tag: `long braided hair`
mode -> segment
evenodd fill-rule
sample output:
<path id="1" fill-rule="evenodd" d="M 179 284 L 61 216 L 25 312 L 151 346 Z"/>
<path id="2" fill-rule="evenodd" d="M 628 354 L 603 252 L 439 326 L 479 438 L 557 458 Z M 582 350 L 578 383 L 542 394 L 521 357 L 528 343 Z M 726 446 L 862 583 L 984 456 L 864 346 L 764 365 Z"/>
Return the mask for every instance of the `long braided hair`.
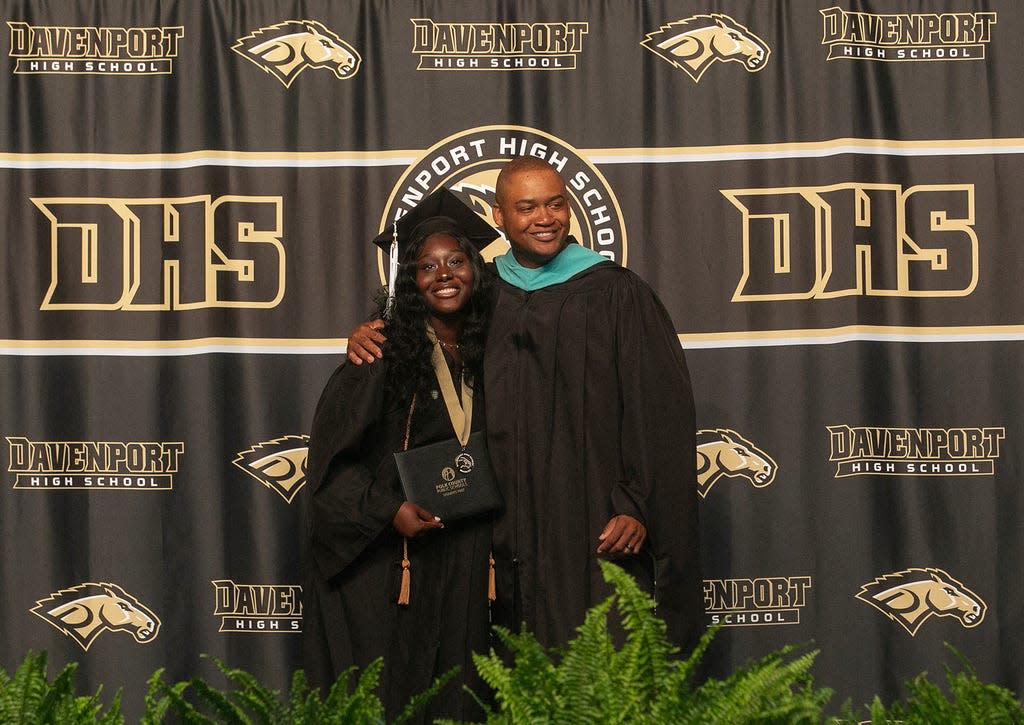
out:
<path id="1" fill-rule="evenodd" d="M 459 334 L 459 342 L 465 380 L 470 387 L 482 379 L 484 347 L 492 306 L 494 289 L 482 258 L 456 221 L 446 217 L 431 217 L 416 226 L 401 257 L 395 285 L 395 296 L 388 316 L 383 315 L 388 304 L 386 298 L 379 301 L 379 315 L 386 320 L 383 332 L 387 339 L 383 352 L 390 362 L 385 390 L 388 399 L 395 403 L 408 401 L 414 393 L 431 389 L 435 384 L 435 376 L 431 361 L 432 343 L 428 340 L 425 329 L 427 310 L 416 284 L 417 260 L 425 240 L 433 234 L 442 233 L 453 237 L 469 261 L 474 277 L 473 289 L 466 307 Z"/>

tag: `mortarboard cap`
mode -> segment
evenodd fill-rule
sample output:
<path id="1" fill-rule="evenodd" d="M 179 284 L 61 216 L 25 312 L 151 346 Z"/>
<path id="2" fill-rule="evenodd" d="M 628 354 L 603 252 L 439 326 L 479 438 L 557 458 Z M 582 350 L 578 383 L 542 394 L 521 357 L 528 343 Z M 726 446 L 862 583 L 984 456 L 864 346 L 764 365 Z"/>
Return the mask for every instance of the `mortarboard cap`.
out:
<path id="1" fill-rule="evenodd" d="M 373 242 L 386 253 L 390 253 L 392 243 L 397 239 L 400 253 L 404 251 L 406 246 L 413 238 L 413 233 L 419 224 L 433 217 L 446 217 L 454 222 L 465 234 L 477 249 L 481 250 L 501 234 L 447 188 L 441 187 L 425 197 L 413 208 L 374 238 Z"/>
<path id="2" fill-rule="evenodd" d="M 425 197 L 414 207 L 374 238 L 373 243 L 381 248 L 390 258 L 388 281 L 388 311 L 394 296 L 394 288 L 400 258 L 404 255 L 409 243 L 421 233 L 432 233 L 452 231 L 456 228 L 462 231 L 479 252 L 501 234 L 447 188 L 441 187 Z"/>

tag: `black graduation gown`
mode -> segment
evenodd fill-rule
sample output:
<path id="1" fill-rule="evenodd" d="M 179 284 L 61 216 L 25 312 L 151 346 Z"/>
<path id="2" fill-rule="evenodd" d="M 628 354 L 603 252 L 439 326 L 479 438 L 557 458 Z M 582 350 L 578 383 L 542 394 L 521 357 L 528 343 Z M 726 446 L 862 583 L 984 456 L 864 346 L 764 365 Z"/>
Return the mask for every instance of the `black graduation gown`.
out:
<path id="1" fill-rule="evenodd" d="M 479 695 L 486 690 L 476 678 L 470 652 L 488 650 L 489 638 L 487 587 L 491 528 L 489 519 L 480 518 L 454 523 L 409 541 L 411 588 L 409 605 L 397 605 L 401 578 L 402 538 L 390 524 L 404 498 L 392 453 L 402 448 L 409 405 L 385 410 L 384 385 L 388 367 L 387 360 L 371 365 L 341 365 L 332 375 L 317 406 L 309 441 L 307 521 L 308 551 L 304 565 L 304 668 L 311 683 L 325 693 L 341 672 L 354 664 L 362 668 L 378 656 L 385 657 L 380 692 L 390 722 L 414 695 L 426 689 L 435 678 L 457 664 L 462 670 L 430 703 L 420 722 L 430 722 L 439 716 L 468 720 L 482 716 L 478 706 L 460 689 L 467 680 Z M 453 437 L 454 433 L 440 394 L 435 399 L 418 394 L 411 431 L 410 448 Z M 479 388 L 474 393 L 473 429 L 484 427 L 483 396 Z"/>
<path id="2" fill-rule="evenodd" d="M 704 627 L 697 510 L 694 406 L 687 367 L 671 319 L 651 288 L 632 272 L 612 263 L 601 263 L 560 284 L 528 293 L 498 280 L 499 293 L 486 348 L 485 383 L 488 399 L 488 440 L 491 459 L 505 499 L 505 513 L 495 521 L 494 541 L 498 599 L 492 610 L 494 623 L 515 629 L 521 621 L 544 645 L 561 645 L 573 637 L 587 609 L 610 595 L 597 563 L 598 536 L 612 516 L 626 513 L 646 524 L 648 537 L 642 554 L 618 560 L 657 598 L 657 614 L 667 622 L 670 639 L 684 649 L 692 647 Z"/>

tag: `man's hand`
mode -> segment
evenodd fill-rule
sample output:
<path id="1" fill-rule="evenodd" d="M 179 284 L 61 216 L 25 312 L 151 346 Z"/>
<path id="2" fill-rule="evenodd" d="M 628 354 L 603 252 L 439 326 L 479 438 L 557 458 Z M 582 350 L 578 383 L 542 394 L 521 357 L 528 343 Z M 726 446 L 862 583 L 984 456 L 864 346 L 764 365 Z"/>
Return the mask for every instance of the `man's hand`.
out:
<path id="1" fill-rule="evenodd" d="M 398 533 L 408 538 L 413 538 L 429 530 L 443 528 L 440 518 L 433 516 L 430 512 L 414 503 L 407 501 L 402 503 L 392 522 L 393 526 Z"/>
<path id="2" fill-rule="evenodd" d="M 383 320 L 376 319 L 367 323 L 363 323 L 350 333 L 348 340 L 347 357 L 353 364 L 360 365 L 364 362 L 371 363 L 382 357 L 382 346 L 387 339 L 380 331 L 384 326 Z"/>
<path id="3" fill-rule="evenodd" d="M 636 555 L 640 550 L 646 538 L 646 528 L 639 520 L 627 515 L 621 514 L 611 518 L 598 538 L 600 543 L 596 551 L 600 554 L 606 554 L 614 557 Z"/>

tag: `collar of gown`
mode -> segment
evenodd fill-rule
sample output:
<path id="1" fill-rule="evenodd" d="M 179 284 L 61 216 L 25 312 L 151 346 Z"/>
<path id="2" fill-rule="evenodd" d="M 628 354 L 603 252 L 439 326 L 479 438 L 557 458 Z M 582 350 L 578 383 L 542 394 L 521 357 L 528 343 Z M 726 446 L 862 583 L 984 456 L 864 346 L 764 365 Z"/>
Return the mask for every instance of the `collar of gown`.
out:
<path id="1" fill-rule="evenodd" d="M 564 282 L 580 272 L 608 260 L 600 254 L 581 246 L 570 238 L 570 244 L 553 259 L 543 266 L 536 268 L 523 267 L 515 258 L 511 250 L 502 255 L 493 259 L 500 277 L 510 284 L 525 291 L 533 291 Z"/>

